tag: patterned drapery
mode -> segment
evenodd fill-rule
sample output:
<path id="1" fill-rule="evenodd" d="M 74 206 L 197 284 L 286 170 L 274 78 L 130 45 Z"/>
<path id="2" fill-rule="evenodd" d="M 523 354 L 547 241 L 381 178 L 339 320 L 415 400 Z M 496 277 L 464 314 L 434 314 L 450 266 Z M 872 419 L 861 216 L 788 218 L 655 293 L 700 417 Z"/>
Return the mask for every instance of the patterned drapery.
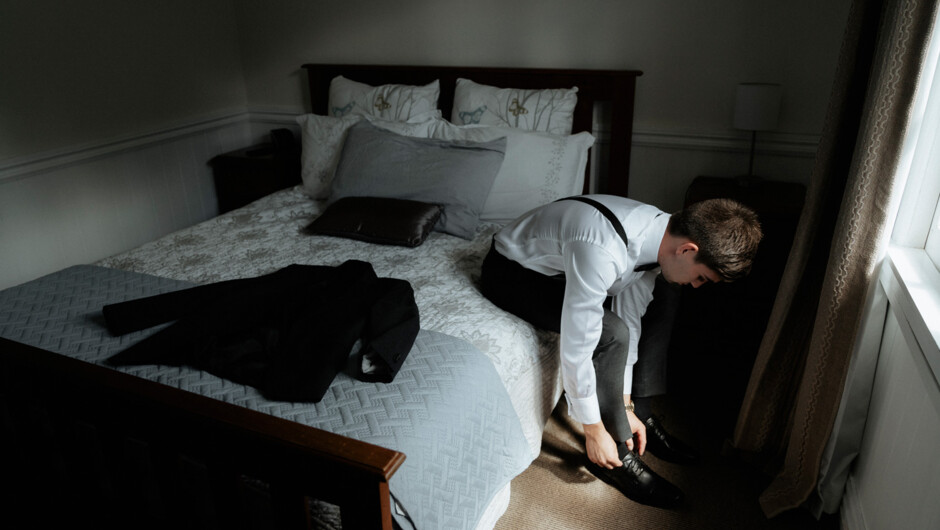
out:
<path id="1" fill-rule="evenodd" d="M 759 499 L 768 518 L 804 504 L 817 487 L 821 459 L 834 425 L 863 312 L 875 272 L 885 252 L 893 218 L 891 207 L 900 191 L 895 181 L 895 172 L 935 14 L 938 0 L 855 0 L 850 11 L 825 124 L 797 233 L 769 322 L 748 385 L 732 443 L 740 455 L 761 466 L 774 477 Z"/>

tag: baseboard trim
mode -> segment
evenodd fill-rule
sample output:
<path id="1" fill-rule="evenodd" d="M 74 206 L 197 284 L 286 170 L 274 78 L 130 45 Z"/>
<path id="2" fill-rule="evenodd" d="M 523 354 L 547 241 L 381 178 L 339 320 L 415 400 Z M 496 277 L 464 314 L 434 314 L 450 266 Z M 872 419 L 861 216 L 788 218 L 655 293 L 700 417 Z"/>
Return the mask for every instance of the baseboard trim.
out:
<path id="1" fill-rule="evenodd" d="M 0 161 L 0 182 L 79 163 L 92 159 L 184 137 L 190 135 L 247 121 L 252 124 L 264 124 L 274 127 L 297 127 L 296 117 L 303 112 L 295 109 L 272 109 L 268 108 L 234 112 L 150 133 L 87 145 L 83 145 Z M 633 147 L 641 147 L 693 151 L 730 152 L 746 152 L 750 149 L 749 137 L 723 133 L 679 132 L 644 130 L 635 130 L 632 141 Z M 768 133 L 758 140 L 755 150 L 760 153 L 781 156 L 814 157 L 819 140 L 818 136 L 808 135 Z M 596 132 L 598 144 L 608 142 L 608 132 L 602 129 Z"/>
<path id="2" fill-rule="evenodd" d="M 250 115 L 244 111 L 229 113 L 174 127 L 159 130 L 149 133 L 121 138 L 109 141 L 76 146 L 0 161 L 0 182 L 24 177 L 32 174 L 68 166 L 130 150 L 174 140 L 203 132 L 228 126 L 248 120 Z"/>
<path id="3" fill-rule="evenodd" d="M 693 151 L 748 152 L 750 148 L 750 135 L 746 133 L 737 133 L 682 132 L 634 129 L 632 146 Z M 763 133 L 758 136 L 755 151 L 767 155 L 805 157 L 814 157 L 819 141 L 819 135 L 776 133 Z M 251 111 L 251 122 L 283 126 L 296 125 L 295 117 L 302 112 L 291 109 L 276 109 L 268 108 Z M 609 140 L 609 132 L 602 122 L 595 133 L 598 143 L 603 143 Z"/>
<path id="4" fill-rule="evenodd" d="M 251 110 L 248 114 L 251 123 L 266 124 L 285 126 L 293 126 L 297 127 L 296 117 L 306 112 L 292 109 L 257 109 Z"/>
<path id="5" fill-rule="evenodd" d="M 669 149 L 722 152 L 748 152 L 750 148 L 750 136 L 746 134 L 695 132 L 646 131 L 634 130 L 632 146 Z M 814 157 L 820 138 L 814 135 L 775 133 L 767 133 L 758 136 L 755 146 L 755 152 L 779 156 Z"/>
<path id="6" fill-rule="evenodd" d="M 851 475 L 847 480 L 840 510 L 840 526 L 842 530 L 869 530 L 867 526 L 858 497 L 858 493 L 854 479 Z"/>

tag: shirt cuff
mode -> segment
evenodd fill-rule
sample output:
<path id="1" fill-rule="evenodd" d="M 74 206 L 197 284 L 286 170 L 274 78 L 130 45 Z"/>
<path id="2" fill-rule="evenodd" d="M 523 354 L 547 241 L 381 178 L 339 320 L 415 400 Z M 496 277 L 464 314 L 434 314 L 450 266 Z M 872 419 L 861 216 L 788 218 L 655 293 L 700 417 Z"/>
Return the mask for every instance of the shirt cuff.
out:
<path id="1" fill-rule="evenodd" d="M 565 395 L 567 401 L 569 414 L 577 421 L 583 424 L 592 424 L 602 422 L 598 402 L 596 394 L 583 398 L 571 398 L 567 392 Z"/>
<path id="2" fill-rule="evenodd" d="M 625 370 L 624 377 L 623 394 L 628 395 L 632 394 L 632 383 L 633 369 L 633 365 L 627 365 Z"/>

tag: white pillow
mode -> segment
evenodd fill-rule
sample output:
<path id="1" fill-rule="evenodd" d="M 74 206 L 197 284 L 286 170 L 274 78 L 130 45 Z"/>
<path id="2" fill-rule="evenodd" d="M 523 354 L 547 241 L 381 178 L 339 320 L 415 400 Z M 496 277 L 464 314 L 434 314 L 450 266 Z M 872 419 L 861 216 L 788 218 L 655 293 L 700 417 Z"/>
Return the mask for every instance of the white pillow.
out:
<path id="1" fill-rule="evenodd" d="M 388 84 L 375 87 L 338 76 L 331 80 L 328 99 L 328 115 L 338 117 L 353 115 L 366 115 L 390 121 L 406 121 L 416 116 L 437 110 L 440 90 L 438 79 L 424 86 Z"/>
<path id="2" fill-rule="evenodd" d="M 539 131 L 568 136 L 572 131 L 574 109 L 576 105 L 578 88 L 562 89 L 547 89 L 531 90 L 495 87 L 479 84 L 467 79 L 457 78 L 451 122 L 458 125 L 481 124 L 516 128 L 533 131 Z"/>
<path id="3" fill-rule="evenodd" d="M 301 135 L 301 174 L 305 193 L 315 199 L 328 199 L 336 168 L 348 129 L 361 120 L 367 119 L 378 127 L 407 136 L 428 137 L 430 128 L 433 123 L 432 119 L 440 119 L 440 111 L 436 110 L 428 113 L 416 116 L 411 121 L 403 122 L 380 120 L 370 116 L 354 115 L 337 117 L 306 114 L 296 117 L 296 122 L 300 125 Z"/>
<path id="4" fill-rule="evenodd" d="M 507 222 L 534 208 L 561 198 L 582 193 L 589 151 L 595 140 L 591 133 L 583 132 L 573 135 L 555 135 L 512 128 L 474 125 L 466 126 L 456 126 L 442 119 L 432 121 L 431 137 L 440 139 L 482 142 L 505 136 L 507 140 L 506 154 L 480 215 L 482 221 Z"/>

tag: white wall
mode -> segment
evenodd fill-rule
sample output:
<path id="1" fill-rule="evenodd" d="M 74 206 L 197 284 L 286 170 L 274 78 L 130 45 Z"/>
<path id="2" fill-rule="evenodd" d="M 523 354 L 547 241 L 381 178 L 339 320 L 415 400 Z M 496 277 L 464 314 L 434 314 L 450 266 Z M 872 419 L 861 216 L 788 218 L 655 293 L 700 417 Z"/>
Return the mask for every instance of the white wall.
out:
<path id="1" fill-rule="evenodd" d="M 747 172 L 749 135 L 731 127 L 735 85 L 747 81 L 777 82 L 784 87 L 779 131 L 760 135 L 755 172 L 764 177 L 803 182 L 809 179 L 850 1 L 797 0 L 791 2 L 732 0 L 701 2 L 670 0 L 654 2 L 595 0 L 407 0 L 396 2 L 361 0 L 280 1 L 237 0 L 236 7 L 249 102 L 254 113 L 292 115 L 310 108 L 299 66 L 306 62 L 417 64 L 620 69 L 643 70 L 637 86 L 633 165 L 631 171 L 631 196 L 671 211 L 680 207 L 686 185 L 697 175 L 731 176 Z"/>
<path id="2" fill-rule="evenodd" d="M 139 146 L 120 146 L 108 148 L 106 156 L 93 156 L 93 152 L 78 152 L 79 160 L 55 166 L 45 170 L 0 180 L 0 289 L 79 263 L 88 263 L 140 245 L 174 231 L 215 216 L 218 212 L 211 170 L 206 161 L 216 154 L 239 148 L 249 140 L 245 120 L 224 120 Z"/>
<path id="3" fill-rule="evenodd" d="M 52 0 L 4 0 L 0 7 L 0 161 L 9 163 L 36 155 L 143 135 L 196 120 L 244 110 L 246 98 L 231 0 L 200 0 L 193 3 L 179 0 L 97 0 L 93 2 L 67 2 Z"/>
<path id="4" fill-rule="evenodd" d="M 170 1 L 163 0 L 74 2 L 42 0 L 4 0 L 0 5 L 0 289 L 70 265 L 94 261 L 215 215 L 214 190 L 206 161 L 217 153 L 243 146 L 248 140 L 246 96 L 238 48 L 234 14 L 230 0 Z"/>
<path id="5" fill-rule="evenodd" d="M 352 62 L 576 68 L 625 68 L 645 71 L 638 84 L 630 195 L 672 211 L 680 206 L 686 185 L 698 174 L 731 176 L 747 171 L 747 134 L 730 128 L 734 86 L 743 81 L 776 81 L 785 87 L 779 131 L 760 136 L 755 171 L 764 177 L 800 181 L 808 180 L 850 1 L 716 0 L 712 2 L 613 0 L 408 0 L 199 0 L 63 2 L 48 0 L 8 0 L 0 4 L 0 240 L 0 289 L 71 264 L 90 262 L 141 243 L 174 227 L 199 221 L 212 212 L 192 207 L 181 217 L 168 208 L 155 212 L 141 206 L 135 190 L 144 189 L 154 170 L 147 156 L 125 156 L 136 149 L 162 153 L 161 172 L 183 187 L 154 197 L 155 204 L 169 204 L 191 193 L 194 203 L 205 204 L 207 169 L 189 156 L 211 157 L 224 149 L 259 140 L 268 129 L 292 124 L 293 116 L 310 109 L 300 65 L 306 62 Z M 166 150 L 161 144 L 180 141 L 188 147 Z M 114 156 L 120 163 L 100 162 Z"/>
<path id="6" fill-rule="evenodd" d="M 623 68 L 643 70 L 637 94 L 636 128 L 642 131 L 729 132 L 735 84 L 746 81 L 781 82 L 785 95 L 780 132 L 819 134 L 849 6 L 849 1 L 714 0 L 709 2 L 613 0 L 411 0 L 388 2 L 361 0 L 280 1 L 238 0 L 236 6 L 249 101 L 253 108 L 309 108 L 298 89 L 299 67 L 303 62 L 339 62 L 577 68 Z"/>
<path id="7" fill-rule="evenodd" d="M 936 501 L 940 485 L 940 460 L 937 455 L 940 444 L 940 384 L 937 377 L 940 358 L 936 338 L 930 335 L 925 308 L 919 305 L 924 298 L 922 285 L 908 283 L 914 277 L 912 265 L 917 262 L 917 251 L 895 252 L 886 264 L 876 288 L 880 289 L 887 304 L 887 313 L 873 381 L 871 397 L 860 450 L 847 483 L 841 511 L 845 530 L 873 530 L 887 528 L 940 528 L 940 505 Z M 932 270 L 934 264 L 927 262 L 925 270 Z M 906 283 L 898 271 L 906 271 Z"/>

